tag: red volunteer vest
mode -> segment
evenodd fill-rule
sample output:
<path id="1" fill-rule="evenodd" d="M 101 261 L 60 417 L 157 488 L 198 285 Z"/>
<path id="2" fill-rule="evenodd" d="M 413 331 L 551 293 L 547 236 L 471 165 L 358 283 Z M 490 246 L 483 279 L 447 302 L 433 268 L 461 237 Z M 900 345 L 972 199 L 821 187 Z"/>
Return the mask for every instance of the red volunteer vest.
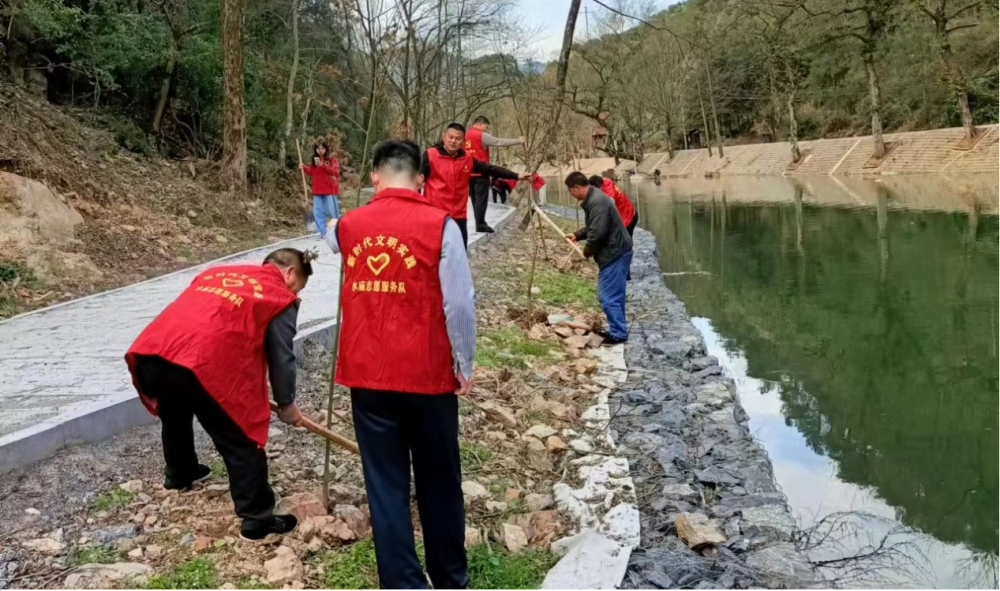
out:
<path id="1" fill-rule="evenodd" d="M 488 163 L 490 162 L 490 157 L 489 148 L 482 143 L 482 130 L 473 127 L 466 132 L 465 151 L 475 159 Z M 477 173 L 473 173 L 472 176 L 481 176 Z"/>
<path id="2" fill-rule="evenodd" d="M 430 205 L 424 195 L 404 189 L 387 189 L 377 193 L 367 205 L 348 212 L 341 217 L 336 230 L 344 263 L 344 283 L 341 295 L 342 316 L 341 341 L 337 361 L 336 382 L 344 386 L 425 394 L 453 393 L 459 387 L 453 371 L 451 344 L 447 333 L 439 275 L 442 236 L 446 213 Z"/>
<path id="3" fill-rule="evenodd" d="M 617 210 L 622 220 L 623 224 L 627 227 L 631 222 L 635 213 L 634 207 L 626 194 L 610 179 L 604 177 L 603 182 L 602 191 L 613 199 Z"/>
<path id="4" fill-rule="evenodd" d="M 456 157 L 441 153 L 436 147 L 431 147 L 426 150 L 431 169 L 430 178 L 426 179 L 423 191 L 424 195 L 431 205 L 446 212 L 448 216 L 458 220 L 467 220 L 467 210 L 469 195 L 469 180 L 471 176 L 473 165 L 473 158 L 467 151 Z"/>
<path id="5" fill-rule="evenodd" d="M 125 356 L 136 389 L 149 412 L 157 415 L 157 401 L 143 394 L 134 374 L 138 355 L 157 356 L 192 371 L 202 386 L 251 439 L 263 447 L 266 442 L 270 417 L 264 348 L 265 333 L 271 320 L 297 298 L 285 285 L 279 269 L 272 264 L 217 266 L 201 272 L 184 291 L 145 328 L 132 345 Z"/>

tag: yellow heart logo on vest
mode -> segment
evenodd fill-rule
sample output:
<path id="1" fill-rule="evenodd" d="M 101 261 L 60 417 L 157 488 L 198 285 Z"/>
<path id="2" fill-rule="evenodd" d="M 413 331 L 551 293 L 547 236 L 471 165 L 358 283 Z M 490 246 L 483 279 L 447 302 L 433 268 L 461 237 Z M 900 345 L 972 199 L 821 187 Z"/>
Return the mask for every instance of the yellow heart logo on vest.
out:
<path id="1" fill-rule="evenodd" d="M 381 273 L 390 262 L 390 258 L 388 254 L 384 252 L 376 256 L 367 256 L 367 264 L 370 270 L 377 276 Z"/>
<path id="2" fill-rule="evenodd" d="M 222 286 L 231 288 L 234 287 L 240 287 L 244 286 L 244 282 L 240 279 L 236 279 L 222 278 Z"/>

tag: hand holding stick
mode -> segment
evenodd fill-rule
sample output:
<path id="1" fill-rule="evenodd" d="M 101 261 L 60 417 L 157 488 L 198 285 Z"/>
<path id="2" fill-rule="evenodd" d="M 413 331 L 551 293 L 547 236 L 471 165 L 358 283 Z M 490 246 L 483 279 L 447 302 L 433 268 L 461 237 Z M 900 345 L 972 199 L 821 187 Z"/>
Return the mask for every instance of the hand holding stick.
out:
<path id="1" fill-rule="evenodd" d="M 322 437 L 346 449 L 355 453 L 359 453 L 359 449 L 357 444 L 349 439 L 337 434 L 323 426 L 318 424 L 307 418 L 303 417 L 302 422 L 302 426 L 309 431 Z M 278 412 L 278 405 L 272 401 L 270 403 L 271 411 Z"/>

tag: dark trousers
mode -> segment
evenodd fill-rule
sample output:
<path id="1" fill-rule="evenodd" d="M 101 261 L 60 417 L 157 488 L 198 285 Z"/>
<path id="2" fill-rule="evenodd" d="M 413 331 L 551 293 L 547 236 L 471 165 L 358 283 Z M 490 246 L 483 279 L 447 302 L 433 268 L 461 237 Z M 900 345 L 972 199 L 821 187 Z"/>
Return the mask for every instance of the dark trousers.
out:
<path id="1" fill-rule="evenodd" d="M 468 584 L 467 565 L 464 545 L 465 527 L 458 434 L 458 401 L 454 394 L 429 395 L 351 388 L 352 410 L 369 502 L 380 584 L 382 588 L 409 589 L 426 588 L 426 582 L 416 554 L 410 512 L 410 480 L 411 460 L 415 483 L 418 511 L 423 533 L 427 572 L 435 589 L 465 588 Z"/>
<path id="2" fill-rule="evenodd" d="M 476 226 L 478 228 L 486 225 L 486 213 L 488 205 L 490 186 L 490 181 L 489 177 L 481 176 L 476 177 L 471 177 L 469 186 Z"/>
<path id="3" fill-rule="evenodd" d="M 638 213 L 635 212 L 631 221 L 626 228 L 628 233 L 631 238 L 638 223 L 639 219 Z M 627 273 L 626 281 L 631 279 L 630 267 Z"/>
<path id="4" fill-rule="evenodd" d="M 507 186 L 501 187 L 492 186 L 493 202 L 498 203 L 498 198 L 501 204 L 506 204 L 507 200 L 508 190 L 506 187 Z"/>
<path id="5" fill-rule="evenodd" d="M 223 459 L 229 476 L 231 494 L 237 515 L 243 520 L 243 530 L 250 530 L 271 526 L 275 501 L 273 492 L 268 482 L 268 470 L 265 452 L 257 446 L 204 389 L 194 374 L 190 370 L 154 356 L 141 358 L 137 365 L 137 379 L 144 393 L 157 401 L 158 414 L 162 427 L 162 441 L 167 478 L 179 482 L 191 481 L 199 464 L 194 441 L 193 420 L 195 416 L 210 437 Z"/>
<path id="6" fill-rule="evenodd" d="M 467 219 L 454 219 L 460 230 L 466 250 L 468 250 L 468 226 Z"/>

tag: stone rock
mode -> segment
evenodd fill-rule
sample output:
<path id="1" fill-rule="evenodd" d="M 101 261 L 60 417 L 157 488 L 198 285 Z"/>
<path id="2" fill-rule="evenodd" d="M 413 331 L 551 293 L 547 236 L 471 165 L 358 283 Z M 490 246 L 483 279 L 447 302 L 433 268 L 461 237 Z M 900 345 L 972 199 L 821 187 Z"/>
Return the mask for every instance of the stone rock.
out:
<path id="1" fill-rule="evenodd" d="M 229 486 L 226 484 L 213 484 L 206 486 L 203 490 L 207 498 L 214 498 L 219 497 L 229 492 Z"/>
<path id="2" fill-rule="evenodd" d="M 696 401 L 705 404 L 718 406 L 733 401 L 733 394 L 728 385 L 723 382 L 712 382 L 698 387 L 696 391 Z"/>
<path id="3" fill-rule="evenodd" d="M 521 498 L 524 494 L 522 490 L 514 488 L 507 488 L 505 491 L 504 496 L 507 501 L 512 501 Z"/>
<path id="4" fill-rule="evenodd" d="M 746 565 L 763 578 L 768 587 L 777 588 L 806 588 L 816 583 L 818 578 L 806 559 L 795 548 L 792 543 L 782 543 L 773 545 L 748 553 L 746 559 Z"/>
<path id="5" fill-rule="evenodd" d="M 226 244 L 228 243 L 228 239 L 224 236 L 220 234 L 215 236 L 215 240 L 219 243 L 222 244 Z"/>
<path id="6" fill-rule="evenodd" d="M 58 556 L 63 552 L 66 546 L 65 544 L 50 537 L 45 537 L 26 541 L 22 543 L 22 546 L 46 556 Z"/>
<path id="7" fill-rule="evenodd" d="M 554 327 L 553 331 L 560 337 L 565 338 L 575 336 L 573 329 L 565 325 Z"/>
<path id="8" fill-rule="evenodd" d="M 642 573 L 642 576 L 655 587 L 659 589 L 671 589 L 676 587 L 676 583 L 667 575 L 654 569 L 650 569 Z"/>
<path id="9" fill-rule="evenodd" d="M 530 329 L 528 335 L 529 339 L 539 341 L 543 340 L 546 337 L 547 333 L 545 326 L 540 324 L 534 324 Z"/>
<path id="10" fill-rule="evenodd" d="M 487 416 L 502 423 L 506 426 L 512 428 L 517 427 L 517 420 L 513 412 L 509 409 L 493 403 L 483 403 L 480 407 L 486 412 Z"/>
<path id="11" fill-rule="evenodd" d="M 713 521 L 709 520 L 707 516 L 699 513 L 683 513 L 675 519 L 675 524 L 679 537 L 685 541 L 691 549 L 695 549 L 708 544 L 721 544 L 725 542 L 726 538 Z"/>
<path id="12" fill-rule="evenodd" d="M 485 507 L 488 511 L 497 512 L 502 512 L 507 510 L 508 506 L 506 502 L 490 500 L 485 501 Z"/>
<path id="13" fill-rule="evenodd" d="M 124 491 L 132 493 L 138 493 L 142 491 L 144 485 L 142 480 L 133 480 L 126 482 L 119 485 L 119 488 Z"/>
<path id="14" fill-rule="evenodd" d="M 139 559 L 143 557 L 144 553 L 142 547 L 138 547 L 126 553 L 128 557 L 134 559 Z"/>
<path id="15" fill-rule="evenodd" d="M 105 589 L 113 587 L 123 587 L 122 583 L 128 583 L 124 587 L 142 586 L 154 570 L 147 565 L 136 563 L 124 562 L 111 564 L 88 564 L 77 567 L 64 581 L 63 588 L 68 589 Z"/>
<path id="16" fill-rule="evenodd" d="M 779 493 L 760 493 L 751 495 L 726 497 L 718 500 L 716 504 L 711 510 L 712 517 L 729 517 L 737 514 L 746 509 L 768 505 L 774 505 L 785 506 L 785 499 L 783 495 Z"/>
<path id="17" fill-rule="evenodd" d="M 589 342 L 589 338 L 585 336 L 574 335 L 564 340 L 564 344 L 569 347 L 575 349 L 583 349 L 587 347 L 587 343 Z"/>
<path id="18" fill-rule="evenodd" d="M 319 530 L 319 534 L 322 539 L 331 541 L 336 540 L 343 542 L 357 539 L 357 535 L 344 520 L 337 518 L 333 518 L 332 521 L 325 521 Z"/>
<path id="19" fill-rule="evenodd" d="M 197 553 L 201 553 L 207 551 L 211 546 L 213 541 L 210 537 L 202 535 L 197 535 L 192 544 L 192 550 Z"/>
<path id="20" fill-rule="evenodd" d="M 569 322 L 573 321 L 573 317 L 568 314 L 551 314 L 547 316 L 547 323 L 552 326 L 562 323 Z"/>
<path id="21" fill-rule="evenodd" d="M 551 452 L 557 452 L 562 451 L 568 449 L 567 445 L 562 439 L 554 435 L 547 438 L 545 442 L 546 449 Z"/>
<path id="22" fill-rule="evenodd" d="M 530 528 L 528 535 L 530 543 L 545 547 L 549 546 L 563 530 L 559 512 L 555 510 L 545 510 L 532 513 L 528 517 Z"/>
<path id="23" fill-rule="evenodd" d="M 762 535 L 771 539 L 789 542 L 796 527 L 796 522 L 783 505 L 764 505 L 742 509 L 742 517 L 741 528 L 743 533 L 749 536 Z"/>
<path id="24" fill-rule="evenodd" d="M 196 538 L 193 534 L 189 532 L 183 535 L 179 540 L 179 544 L 184 546 L 193 544 Z"/>
<path id="25" fill-rule="evenodd" d="M 368 535 L 371 530 L 369 517 L 360 509 L 352 505 L 341 504 L 334 506 L 333 515 L 345 522 L 358 539 L 362 538 Z"/>
<path id="26" fill-rule="evenodd" d="M 533 511 L 541 511 L 555 506 L 555 501 L 551 495 L 543 493 L 528 493 L 524 499 L 524 503 L 527 508 Z"/>
<path id="27" fill-rule="evenodd" d="M 465 532 L 465 547 L 469 548 L 482 542 L 481 534 L 479 529 L 471 527 L 466 527 Z"/>
<path id="28" fill-rule="evenodd" d="M 536 438 L 542 440 L 557 433 L 556 429 L 548 425 L 540 424 L 533 426 L 524 433 L 524 435 Z"/>
<path id="29" fill-rule="evenodd" d="M 595 333 L 591 333 L 588 338 L 587 347 L 590 348 L 598 348 L 602 346 L 604 341 L 603 337 Z"/>
<path id="30" fill-rule="evenodd" d="M 304 521 L 307 517 L 326 515 L 327 511 L 321 500 L 314 495 L 309 493 L 297 493 L 281 499 L 277 504 L 275 510 L 275 514 L 292 514 L 300 521 Z"/>
<path id="31" fill-rule="evenodd" d="M 40 515 L 41 512 L 37 509 L 33 508 L 29 508 L 25 510 L 26 514 L 34 516 Z"/>
<path id="32" fill-rule="evenodd" d="M 364 489 L 359 487 L 341 484 L 331 484 L 328 489 L 328 497 L 331 503 L 336 504 L 346 504 L 358 506 L 367 503 L 367 497 Z"/>
<path id="33" fill-rule="evenodd" d="M 505 523 L 502 524 L 503 536 L 503 540 L 506 547 L 510 552 L 514 553 L 518 552 L 526 547 L 528 543 L 527 537 L 524 531 L 521 527 L 514 525 Z"/>
<path id="34" fill-rule="evenodd" d="M 569 445 L 570 449 L 578 453 L 585 455 L 594 452 L 594 446 L 588 441 L 581 438 L 570 440 Z"/>
<path id="35" fill-rule="evenodd" d="M 277 549 L 274 558 L 264 562 L 264 567 L 266 574 L 266 580 L 270 583 L 277 585 L 282 585 L 296 581 L 304 580 L 305 576 L 305 570 L 303 565 L 292 548 L 283 545 Z"/>
<path id="36" fill-rule="evenodd" d="M 462 489 L 466 504 L 467 504 L 476 499 L 490 498 L 490 492 L 481 484 L 474 481 L 466 481 L 462 483 Z"/>
<path id="37" fill-rule="evenodd" d="M 148 545 L 145 549 L 145 555 L 152 559 L 157 559 L 163 556 L 163 548 L 158 545 Z"/>
<path id="38" fill-rule="evenodd" d="M 534 438 L 527 438 L 527 459 L 529 466 L 536 470 L 545 471 L 551 471 L 554 467 L 545 444 L 539 440 Z"/>
<path id="39" fill-rule="evenodd" d="M 598 362 L 596 359 L 588 358 L 579 358 L 574 361 L 573 365 L 574 369 L 578 374 L 587 375 L 597 372 Z"/>
<path id="40" fill-rule="evenodd" d="M 669 483 L 664 485 L 661 493 L 667 496 L 671 497 L 688 498 L 697 496 L 696 491 L 689 485 L 685 483 L 679 484 L 673 484 Z"/>
<path id="41" fill-rule="evenodd" d="M 724 469 L 716 466 L 714 466 L 701 470 L 695 471 L 695 476 L 698 481 L 706 484 L 736 486 L 740 484 L 741 480 Z"/>

